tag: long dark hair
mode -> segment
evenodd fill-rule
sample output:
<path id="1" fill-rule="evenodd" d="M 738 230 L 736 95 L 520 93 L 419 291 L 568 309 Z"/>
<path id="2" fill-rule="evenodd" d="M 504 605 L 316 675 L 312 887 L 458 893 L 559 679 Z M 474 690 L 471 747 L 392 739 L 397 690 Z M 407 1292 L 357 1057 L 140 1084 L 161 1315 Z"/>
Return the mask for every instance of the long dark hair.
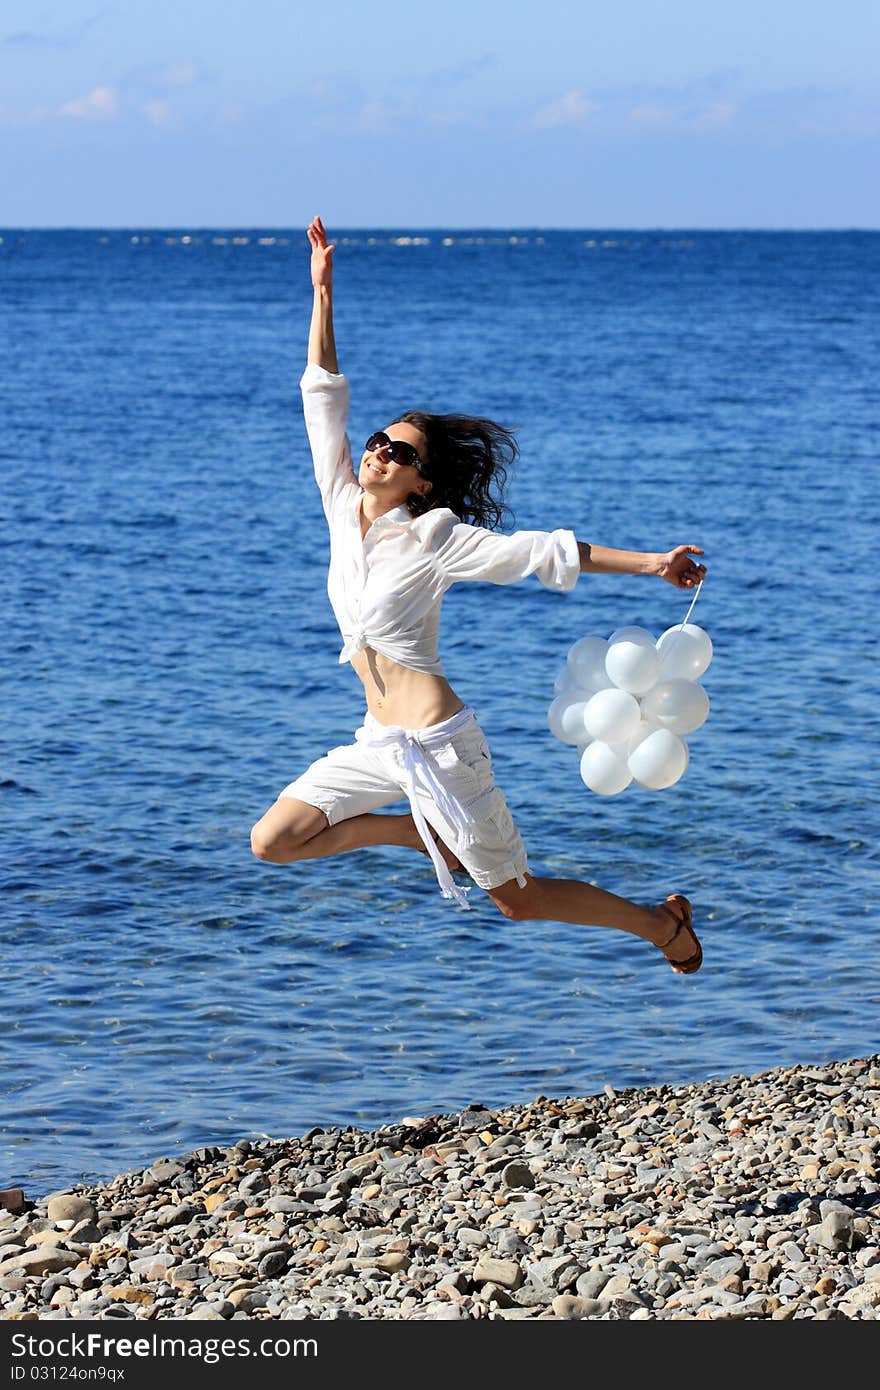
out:
<path id="1" fill-rule="evenodd" d="M 454 415 L 439 415 L 412 411 L 399 415 L 393 423 L 407 423 L 418 429 L 425 438 L 428 454 L 418 472 L 433 484 L 427 496 L 412 494 L 406 504 L 412 515 L 417 516 L 435 508 L 448 507 L 462 520 L 493 529 L 512 516 L 503 495 L 508 472 L 519 452 L 513 432 L 489 419 Z"/>

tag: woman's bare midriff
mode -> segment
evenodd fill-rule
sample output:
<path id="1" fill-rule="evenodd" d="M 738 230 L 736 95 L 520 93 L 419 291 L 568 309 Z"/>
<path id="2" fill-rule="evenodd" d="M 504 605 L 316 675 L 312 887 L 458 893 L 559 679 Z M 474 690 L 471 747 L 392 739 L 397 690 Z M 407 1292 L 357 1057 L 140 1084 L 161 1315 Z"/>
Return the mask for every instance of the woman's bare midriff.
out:
<path id="1" fill-rule="evenodd" d="M 353 658 L 352 664 L 364 686 L 368 710 L 379 723 L 410 729 L 420 729 L 444 721 L 464 707 L 464 703 L 455 693 L 444 677 L 420 672 L 404 667 L 368 647 Z"/>

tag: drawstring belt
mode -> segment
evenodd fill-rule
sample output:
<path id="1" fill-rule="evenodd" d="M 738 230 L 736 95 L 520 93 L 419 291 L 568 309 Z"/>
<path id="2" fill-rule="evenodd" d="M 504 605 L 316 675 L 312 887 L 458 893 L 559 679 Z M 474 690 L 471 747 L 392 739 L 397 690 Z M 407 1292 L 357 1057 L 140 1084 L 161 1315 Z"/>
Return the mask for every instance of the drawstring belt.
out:
<path id="1" fill-rule="evenodd" d="M 466 706 L 447 720 L 423 730 L 407 730 L 399 726 L 383 726 L 374 721 L 359 728 L 355 734 L 355 739 L 371 749 L 397 747 L 401 750 L 406 778 L 406 791 L 417 830 L 433 863 L 443 896 L 455 900 L 461 907 L 470 910 L 464 891 L 455 884 L 421 809 L 417 793 L 419 781 L 447 822 L 455 829 L 458 843 L 462 848 L 474 843 L 474 819 L 455 797 L 444 787 L 426 753 L 433 748 L 446 744 L 450 738 L 475 721 L 475 712 L 471 706 Z"/>

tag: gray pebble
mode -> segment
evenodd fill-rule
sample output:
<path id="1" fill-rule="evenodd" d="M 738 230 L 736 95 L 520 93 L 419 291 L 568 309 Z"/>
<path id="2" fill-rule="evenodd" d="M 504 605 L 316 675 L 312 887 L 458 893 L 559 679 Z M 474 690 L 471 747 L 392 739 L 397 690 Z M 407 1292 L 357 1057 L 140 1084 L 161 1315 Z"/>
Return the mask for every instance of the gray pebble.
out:
<path id="1" fill-rule="evenodd" d="M 506 1164 L 501 1173 L 502 1183 L 508 1188 L 535 1188 L 535 1177 L 528 1165 L 519 1161 L 513 1161 Z"/>

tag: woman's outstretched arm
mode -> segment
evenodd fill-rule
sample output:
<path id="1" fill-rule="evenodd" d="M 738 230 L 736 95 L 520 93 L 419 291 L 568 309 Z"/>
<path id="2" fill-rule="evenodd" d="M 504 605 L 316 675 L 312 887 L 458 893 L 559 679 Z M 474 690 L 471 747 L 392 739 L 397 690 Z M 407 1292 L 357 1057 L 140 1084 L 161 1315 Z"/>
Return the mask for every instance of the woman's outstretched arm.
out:
<path id="1" fill-rule="evenodd" d="M 309 226 L 307 234 L 312 248 L 311 261 L 311 275 L 314 293 L 308 344 L 308 363 L 317 365 L 333 373 L 339 372 L 333 326 L 332 284 L 334 244 L 328 245 L 326 232 L 320 217 L 316 216 Z"/>
<path id="2" fill-rule="evenodd" d="M 439 568 L 448 583 L 465 581 L 490 582 L 503 585 L 517 582 L 534 573 L 547 588 L 562 591 L 573 589 L 580 573 L 627 574 L 655 575 L 680 588 L 694 588 L 706 575 L 706 567 L 689 556 L 704 554 L 699 547 L 683 544 L 665 553 L 625 551 L 579 542 L 571 530 L 539 531 L 518 531 L 508 535 L 461 522 L 446 508 L 422 518 L 423 525 L 431 529 L 431 546 Z"/>
<path id="3" fill-rule="evenodd" d="M 662 578 L 679 588 L 693 588 L 705 577 L 707 567 L 690 559 L 690 555 L 702 555 L 704 550 L 692 545 L 680 545 L 667 552 L 637 552 L 614 549 L 578 542 L 581 572 L 609 574 L 642 574 L 655 575 Z"/>

